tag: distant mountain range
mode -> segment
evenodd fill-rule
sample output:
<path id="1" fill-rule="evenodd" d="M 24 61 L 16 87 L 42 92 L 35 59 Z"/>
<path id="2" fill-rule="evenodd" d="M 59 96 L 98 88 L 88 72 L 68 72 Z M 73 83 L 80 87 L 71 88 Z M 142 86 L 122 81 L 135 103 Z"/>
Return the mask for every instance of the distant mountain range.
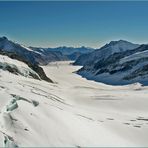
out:
<path id="1" fill-rule="evenodd" d="M 63 47 L 51 48 L 33 47 L 27 47 L 23 45 L 19 44 L 7 39 L 7 37 L 1 37 L 0 40 L 0 51 L 12 53 L 14 53 L 20 56 L 26 60 L 34 64 L 46 65 L 47 64 L 50 62 L 57 61 L 71 60 L 71 59 L 75 60 L 75 58 L 78 58 L 78 55 L 82 55 L 83 53 L 87 53 L 93 51 L 93 49 L 84 47 L 77 48 L 69 47 Z M 76 57 L 75 55 L 76 53 L 77 55 Z M 74 54 L 74 57 L 73 55 Z"/>
<path id="2" fill-rule="evenodd" d="M 45 50 L 45 49 L 49 51 L 56 51 L 60 52 L 64 55 L 69 55 L 77 52 L 82 53 L 92 52 L 94 49 L 93 48 L 85 47 L 86 46 L 78 47 L 71 47 L 61 46 L 63 47 L 51 48 L 37 48 L 39 49 L 43 50 L 41 49 Z"/>
<path id="3" fill-rule="evenodd" d="M 25 63 L 26 64 L 37 74 L 39 75 L 39 79 L 40 78 L 49 82 L 52 82 L 46 75 L 40 65 L 45 65 L 49 63 L 50 62 L 59 61 L 74 60 L 84 53 L 87 53 L 92 51 L 93 49 L 88 48 L 84 47 L 77 48 L 69 47 L 48 48 L 44 48 L 40 47 L 41 48 L 33 47 L 27 47 L 18 43 L 14 42 L 10 40 L 6 37 L 0 37 L 0 54 L 3 55 L 7 56 L 10 58 L 18 60 Z M 0 68 L 10 71 L 16 74 L 23 74 L 19 72 L 19 68 L 14 64 L 8 64 L 8 61 L 5 68 L 4 64 L 5 66 L 5 63 L 1 63 L 2 66 Z M 33 73 L 29 73 L 31 74 L 27 76 L 33 75 Z M 27 71 L 30 72 L 32 71 L 28 70 L 28 69 L 27 67 Z M 34 78 L 37 78 L 37 76 L 34 75 Z"/>
<path id="4" fill-rule="evenodd" d="M 93 48 L 84 47 L 84 46 L 78 48 L 70 47 L 64 47 L 66 46 L 54 48 L 31 47 L 27 47 L 7 39 L 6 37 L 0 37 L 0 54 L 7 56 L 10 58 L 18 60 L 28 65 L 39 77 L 39 79 L 45 80 L 49 82 L 53 82 L 46 75 L 40 65 L 45 65 L 50 62 L 71 60 L 75 61 L 73 65 L 79 65 L 83 66 L 77 73 L 89 79 L 109 84 L 116 85 L 126 84 L 138 82 L 148 85 L 148 45 L 142 45 L 131 43 L 127 41 L 122 40 L 116 41 L 112 41 L 99 49 L 94 50 Z M 14 72 L 19 72 L 18 69 L 13 68 L 9 65 L 4 69 Z M 2 64 L 2 69 L 5 66 Z M 34 76 L 36 78 L 38 78 L 35 74 Z"/>
<path id="5" fill-rule="evenodd" d="M 62 46 L 64 47 L 50 48 L 34 47 L 28 47 L 31 49 L 36 52 L 41 53 L 45 55 L 49 55 L 51 53 L 58 53 L 57 57 L 56 59 L 52 59 L 53 61 L 68 60 L 75 60 L 81 55 L 92 52 L 93 51 L 95 50 L 93 48 L 85 47 L 84 46 L 75 48 L 74 47 L 70 47 Z M 51 59 L 51 57 L 47 58 L 50 59 Z"/>
<path id="6" fill-rule="evenodd" d="M 131 43 L 123 40 L 118 40 L 120 41 L 112 41 L 99 49 L 87 54 L 82 55 L 75 61 L 74 65 L 81 65 L 83 66 L 77 73 L 89 79 L 109 84 L 114 84 L 116 85 L 133 83 L 138 82 L 148 85 L 148 45 L 140 45 Z"/>

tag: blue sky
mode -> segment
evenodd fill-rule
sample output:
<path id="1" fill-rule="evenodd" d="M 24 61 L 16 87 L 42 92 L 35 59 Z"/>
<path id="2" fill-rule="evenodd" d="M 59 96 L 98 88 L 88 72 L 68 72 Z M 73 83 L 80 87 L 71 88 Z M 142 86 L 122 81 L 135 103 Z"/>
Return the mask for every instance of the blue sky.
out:
<path id="1" fill-rule="evenodd" d="M 80 46 L 99 47 L 108 42 L 112 40 L 116 40 L 123 39 L 139 43 L 148 43 L 148 1 L 142 2 L 130 2 L 126 1 L 122 2 L 113 1 L 105 1 L 103 2 L 99 1 L 91 2 L 78 1 L 73 2 L 67 1 L 63 2 L 57 1 L 35 2 L 22 2 L 0 1 L 0 36 L 6 36 L 13 40 L 17 41 L 26 45 L 38 46 L 49 47 L 53 47 L 66 45 L 67 46 Z"/>

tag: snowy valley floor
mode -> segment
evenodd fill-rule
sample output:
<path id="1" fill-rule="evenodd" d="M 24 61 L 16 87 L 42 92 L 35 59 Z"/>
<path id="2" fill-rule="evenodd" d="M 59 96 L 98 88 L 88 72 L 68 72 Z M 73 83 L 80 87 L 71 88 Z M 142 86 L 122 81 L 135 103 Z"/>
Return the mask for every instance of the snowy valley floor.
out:
<path id="1" fill-rule="evenodd" d="M 56 62 L 43 67 L 47 75 L 55 82 L 54 84 L 15 75 L 5 71 L 0 71 L 0 147 L 5 146 L 12 146 L 29 147 L 33 146 L 37 147 L 46 146 L 72 146 L 76 147 L 91 146 L 141 146 L 139 147 L 148 146 L 148 101 L 148 87 L 143 87 L 139 84 L 135 84 L 123 86 L 112 86 L 87 80 L 76 74 L 74 72 L 80 68 L 79 66 L 75 66 L 68 64 L 71 62 Z"/>

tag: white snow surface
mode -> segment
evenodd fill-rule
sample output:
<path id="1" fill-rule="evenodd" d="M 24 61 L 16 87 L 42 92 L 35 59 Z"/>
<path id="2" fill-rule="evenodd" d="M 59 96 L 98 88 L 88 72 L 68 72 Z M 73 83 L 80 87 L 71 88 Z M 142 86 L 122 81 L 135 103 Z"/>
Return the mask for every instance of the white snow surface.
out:
<path id="1" fill-rule="evenodd" d="M 35 147 L 46 147 L 52 146 L 60 147 L 72 146 L 76 147 L 78 146 L 82 147 L 87 146 L 99 146 L 97 147 L 108 146 L 138 146 L 136 147 L 148 146 L 148 120 L 148 87 L 142 86 L 138 83 L 124 86 L 112 86 L 88 80 L 74 73 L 81 66 L 73 66 L 68 62 L 55 62 L 43 67 L 46 73 L 55 83 L 49 83 L 12 74 L 6 71 L 0 71 L 0 147 L 4 146 Z M 4 136 L 6 140 L 4 144 Z"/>
<path id="2" fill-rule="evenodd" d="M 142 58 L 148 58 L 148 51 L 146 50 L 147 51 L 138 52 L 129 56 L 125 56 L 127 57 L 121 59 L 120 62 L 121 65 L 122 63 L 130 61 L 135 60 Z"/>
<path id="3" fill-rule="evenodd" d="M 28 69 L 28 66 L 24 63 L 20 61 L 13 59 L 9 58 L 8 56 L 0 55 L 0 61 L 1 63 L 5 63 L 12 64 L 18 66 L 27 67 Z"/>
<path id="4" fill-rule="evenodd" d="M 40 78 L 37 73 L 30 68 L 29 69 L 28 65 L 20 61 L 13 59 L 9 58 L 8 56 L 0 55 L 0 67 L 3 67 L 1 68 L 0 69 L 1 70 L 3 70 L 4 68 L 4 71 L 6 66 L 10 66 L 12 68 L 18 69 L 19 73 L 17 74 L 19 74 L 26 77 L 30 77 L 30 73 L 34 74 Z"/>

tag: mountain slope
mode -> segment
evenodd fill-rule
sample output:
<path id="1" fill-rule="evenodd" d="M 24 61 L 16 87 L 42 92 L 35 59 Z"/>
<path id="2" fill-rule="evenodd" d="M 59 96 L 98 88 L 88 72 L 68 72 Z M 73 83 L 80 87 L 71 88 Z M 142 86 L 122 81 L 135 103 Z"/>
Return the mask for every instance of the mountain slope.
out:
<path id="1" fill-rule="evenodd" d="M 117 52 L 113 54 L 112 54 L 106 58 L 103 58 L 90 66 L 84 65 L 84 67 L 78 71 L 78 73 L 89 79 L 93 79 L 97 81 L 103 82 L 109 84 L 127 84 L 132 83 L 139 82 L 145 85 L 148 85 L 147 81 L 148 79 L 148 74 L 147 70 L 148 64 L 148 45 L 142 45 L 137 48 L 128 50 L 126 50 L 121 52 Z"/>
<path id="2" fill-rule="evenodd" d="M 17 60 L 12 59 L 7 56 L 1 55 L 0 56 L 0 70 L 9 71 L 9 72 L 17 75 L 21 75 L 25 77 L 32 77 L 32 78 L 40 80 L 41 79 L 38 74 L 29 67 L 28 66 L 28 65 L 24 63 Z"/>
<path id="3" fill-rule="evenodd" d="M 69 55 L 67 55 L 70 60 L 74 61 L 78 59 L 82 54 L 83 56 L 83 53 L 79 52 L 75 52 Z"/>
<path id="4" fill-rule="evenodd" d="M 35 59 L 35 58 L 32 53 L 33 53 L 32 50 L 26 47 L 19 45 L 21 44 L 15 43 L 9 40 L 5 37 L 1 37 L 0 40 L 0 51 L 8 53 L 13 53 L 18 55 L 21 56 L 21 57 L 26 59 L 26 61 L 28 61 L 33 64 L 36 64 L 37 62 Z"/>
<path id="5" fill-rule="evenodd" d="M 13 59 L 19 60 L 19 61 L 23 62 L 29 66 L 27 67 L 29 67 L 38 74 L 41 79 L 49 82 L 52 82 L 52 80 L 48 78 L 44 72 L 44 71 L 39 65 L 39 64 L 43 64 L 47 63 L 45 64 L 49 63 L 43 58 L 42 57 L 39 53 L 36 53 L 30 49 L 21 45 L 17 43 L 15 43 L 9 40 L 5 37 L 1 37 L 3 38 L 0 38 L 0 53 L 1 55 L 5 55 Z M 41 62 L 42 61 L 44 62 Z M 8 71 L 8 68 L 7 69 Z"/>
<path id="6" fill-rule="evenodd" d="M 108 56 L 109 56 L 115 53 L 119 53 L 123 52 L 127 50 L 131 50 L 136 48 L 140 46 L 138 44 L 134 44 L 127 41 L 121 40 L 118 41 L 112 41 L 108 44 L 107 44 L 99 49 L 94 51 L 94 52 L 89 53 L 81 56 L 76 60 L 74 64 L 77 65 L 87 65 L 91 66 L 92 65 L 100 60 L 108 58 Z"/>

